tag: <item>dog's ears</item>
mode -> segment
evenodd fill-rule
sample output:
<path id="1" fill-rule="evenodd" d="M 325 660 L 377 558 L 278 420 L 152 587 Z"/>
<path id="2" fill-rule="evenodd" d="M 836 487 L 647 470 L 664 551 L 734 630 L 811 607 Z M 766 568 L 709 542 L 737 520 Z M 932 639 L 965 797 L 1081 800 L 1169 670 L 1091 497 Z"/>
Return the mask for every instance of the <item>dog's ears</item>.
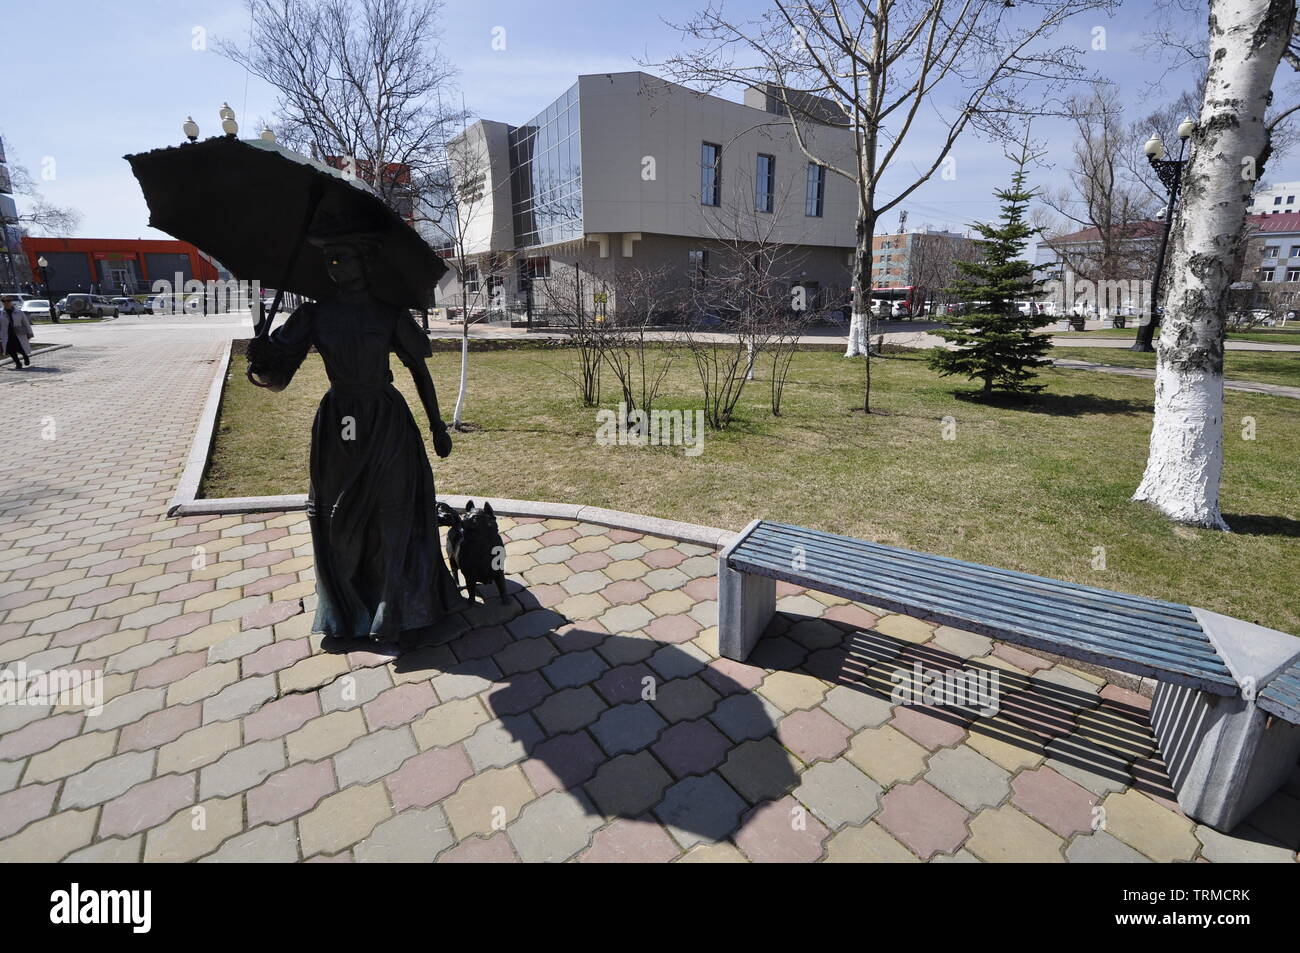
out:
<path id="1" fill-rule="evenodd" d="M 468 513 L 474 510 L 475 506 L 473 500 L 469 500 L 465 508 L 465 512 Z"/>
<path id="2" fill-rule="evenodd" d="M 486 515 L 491 516 L 493 515 L 493 511 L 490 502 L 485 502 L 483 511 Z"/>

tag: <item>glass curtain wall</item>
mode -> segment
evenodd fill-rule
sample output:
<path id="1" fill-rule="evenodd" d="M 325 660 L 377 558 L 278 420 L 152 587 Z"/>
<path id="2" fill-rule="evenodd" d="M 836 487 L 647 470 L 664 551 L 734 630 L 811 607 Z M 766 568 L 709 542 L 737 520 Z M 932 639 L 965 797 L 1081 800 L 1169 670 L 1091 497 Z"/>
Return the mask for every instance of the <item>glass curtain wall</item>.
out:
<path id="1" fill-rule="evenodd" d="M 536 246 L 580 238 L 583 234 L 581 164 L 578 88 L 576 82 L 568 91 L 526 124 L 511 129 L 509 133 L 510 159 L 512 172 L 513 218 L 516 243 L 519 247 Z"/>

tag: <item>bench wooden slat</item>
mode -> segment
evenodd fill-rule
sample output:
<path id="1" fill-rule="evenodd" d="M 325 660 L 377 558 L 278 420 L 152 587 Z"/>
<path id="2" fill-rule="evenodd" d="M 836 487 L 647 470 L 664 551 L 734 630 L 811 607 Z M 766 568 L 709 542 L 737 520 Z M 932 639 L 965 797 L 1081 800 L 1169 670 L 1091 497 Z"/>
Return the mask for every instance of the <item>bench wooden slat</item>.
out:
<path id="1" fill-rule="evenodd" d="M 1051 652 L 1225 695 L 1237 694 L 1237 684 L 1186 606 L 988 567 L 779 524 L 760 522 L 730 546 L 727 559 L 732 569 L 798 584 Z M 803 545 L 803 568 L 796 570 L 791 564 L 791 545 Z"/>
<path id="2" fill-rule="evenodd" d="M 1300 725 L 1300 660 L 1276 676 L 1263 688 L 1257 699 L 1257 703 L 1261 709 L 1290 723 Z"/>
<path id="3" fill-rule="evenodd" d="M 860 568 L 848 569 L 815 553 L 805 556 L 805 569 L 790 571 L 779 561 L 767 562 L 747 552 L 731 559 L 732 567 L 793 581 L 805 578 L 811 570 L 823 580 L 834 580 L 837 576 L 853 583 L 861 593 L 870 590 L 908 598 L 934 609 L 955 610 L 983 619 L 1004 618 L 1028 631 L 1065 635 L 1126 648 L 1133 652 L 1170 661 L 1184 658 L 1201 664 L 1206 671 L 1218 671 L 1221 665 L 1218 656 L 1208 644 L 1181 641 L 1163 632 L 1089 625 L 1084 621 L 1054 617 L 1042 610 L 1003 601 L 980 592 L 922 580 L 919 586 L 912 576 Z"/>
<path id="4" fill-rule="evenodd" d="M 864 600 L 890 610 L 939 622 L 1006 641 L 1078 658 L 1138 675 L 1153 676 L 1226 695 L 1236 694 L 1237 687 L 1227 670 L 1195 658 L 1101 638 L 1089 638 L 1044 627 L 1031 627 L 989 612 L 971 611 L 967 605 L 949 602 L 923 604 L 907 591 L 893 586 L 866 586 L 856 583 L 846 585 L 827 575 L 805 571 L 796 577 L 801 584 L 850 599 Z M 787 573 L 762 566 L 733 561 L 733 566 L 744 571 L 793 581 Z"/>
<path id="5" fill-rule="evenodd" d="M 914 580 L 925 586 L 985 602 L 1008 602 L 1017 608 L 1017 615 L 1061 619 L 1090 631 L 1097 627 L 1121 638 L 1130 638 L 1137 628 L 1144 636 L 1176 645 L 1180 650 L 1189 649 L 1189 641 L 1200 644 L 1206 657 L 1218 657 L 1188 608 L 1185 625 L 1171 625 L 1094 601 L 1087 603 L 1071 599 L 1064 604 L 1040 590 L 1028 593 L 997 583 L 983 583 L 972 574 L 953 574 L 953 578 L 938 578 L 906 561 L 859 555 L 854 561 L 856 568 L 885 577 Z M 805 562 L 809 552 L 834 560 L 841 555 L 815 544 L 805 550 Z M 763 546 L 766 541 L 755 541 L 754 546 Z M 789 561 L 788 555 L 783 552 L 780 558 Z"/>
<path id="6" fill-rule="evenodd" d="M 831 543 L 847 554 L 873 553 L 886 558 L 904 560 L 936 570 L 941 569 L 990 581 L 1004 580 L 1013 585 L 1030 586 L 1058 596 L 1066 596 L 1086 602 L 1100 601 L 1110 607 L 1129 607 L 1138 614 L 1167 618 L 1172 622 L 1194 631 L 1198 637 L 1204 637 L 1189 608 L 1185 605 L 1038 576 L 905 549 L 797 527 L 764 521 L 751 536 L 752 540 L 780 537 Z"/>

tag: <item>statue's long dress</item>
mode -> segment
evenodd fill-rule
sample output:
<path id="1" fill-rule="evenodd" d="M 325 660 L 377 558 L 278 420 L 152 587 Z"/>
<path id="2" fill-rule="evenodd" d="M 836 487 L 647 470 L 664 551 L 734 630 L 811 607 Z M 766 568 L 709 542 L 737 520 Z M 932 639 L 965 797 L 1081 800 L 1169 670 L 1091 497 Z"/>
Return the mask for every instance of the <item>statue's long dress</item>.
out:
<path id="1" fill-rule="evenodd" d="M 308 512 L 313 542 L 318 603 L 313 630 L 337 637 L 396 641 L 434 623 L 463 604 L 442 556 L 437 524 L 434 481 L 421 432 L 401 394 L 393 387 L 388 355 L 395 350 L 404 362 L 423 359 L 431 353 L 428 340 L 408 312 L 372 300 L 367 308 L 335 301 L 303 304 L 259 346 L 250 347 L 250 367 L 259 378 L 273 385 L 286 386 L 313 344 L 322 356 L 331 386 L 321 400 L 312 429 Z"/>

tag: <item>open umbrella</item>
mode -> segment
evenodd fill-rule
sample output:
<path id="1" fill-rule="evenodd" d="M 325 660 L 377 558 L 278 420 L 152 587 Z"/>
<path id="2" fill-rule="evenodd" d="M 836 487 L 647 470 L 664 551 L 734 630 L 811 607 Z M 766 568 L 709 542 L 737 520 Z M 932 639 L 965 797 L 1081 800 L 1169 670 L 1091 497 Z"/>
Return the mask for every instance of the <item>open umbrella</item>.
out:
<path id="1" fill-rule="evenodd" d="M 372 294 L 392 304 L 422 310 L 432 305 L 435 286 L 447 267 L 419 233 L 360 180 L 271 142 L 227 136 L 125 156 L 140 184 L 150 211 L 150 225 L 191 243 L 221 262 L 238 280 L 256 280 L 277 290 L 276 303 L 257 331 L 265 334 L 283 291 L 321 300 L 336 293 L 321 249 L 303 241 L 308 231 L 324 222 L 346 225 L 348 231 L 369 233 L 379 244 L 371 261 Z"/>

